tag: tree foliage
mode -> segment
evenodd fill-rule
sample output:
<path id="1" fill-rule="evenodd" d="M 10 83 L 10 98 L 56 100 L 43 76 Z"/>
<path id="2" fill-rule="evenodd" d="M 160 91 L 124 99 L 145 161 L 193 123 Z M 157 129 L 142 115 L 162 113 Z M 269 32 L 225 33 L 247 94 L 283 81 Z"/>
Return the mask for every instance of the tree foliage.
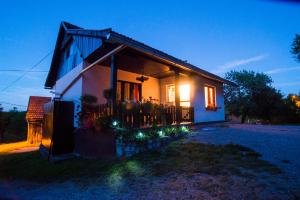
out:
<path id="1" fill-rule="evenodd" d="M 26 139 L 27 128 L 27 124 L 25 118 L 25 112 L 19 112 L 16 107 L 13 108 L 9 111 L 3 111 L 3 108 L 0 104 L 0 143 L 7 142 L 14 142 Z"/>
<path id="2" fill-rule="evenodd" d="M 1 104 L 0 105 L 0 143 L 2 143 L 4 136 L 4 127 L 3 112 L 3 108 Z"/>
<path id="3" fill-rule="evenodd" d="M 281 92 L 272 87 L 272 79 L 267 75 L 263 73 L 257 73 L 250 71 L 242 70 L 244 71 L 233 71 L 229 72 L 225 75 L 226 79 L 236 82 L 237 86 L 225 86 L 224 90 L 225 96 L 226 113 L 230 115 L 241 116 L 243 122 L 247 119 L 258 119 L 262 120 L 266 122 L 275 123 L 296 123 L 300 121 L 300 117 L 299 113 L 297 109 L 299 109 L 294 101 L 290 101 L 291 97 L 289 96 L 285 98 L 281 93 Z"/>
<path id="4" fill-rule="evenodd" d="M 297 33 L 292 44 L 292 46 L 291 51 L 293 55 L 294 53 L 296 60 L 298 60 L 300 63 L 300 35 L 298 34 Z"/>

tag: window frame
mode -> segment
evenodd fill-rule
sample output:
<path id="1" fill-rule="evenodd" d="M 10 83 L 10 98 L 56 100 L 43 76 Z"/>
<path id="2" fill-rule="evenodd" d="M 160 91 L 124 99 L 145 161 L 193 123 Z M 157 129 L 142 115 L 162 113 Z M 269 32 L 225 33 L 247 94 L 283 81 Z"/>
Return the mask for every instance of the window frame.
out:
<path id="1" fill-rule="evenodd" d="M 142 84 L 140 83 L 132 82 L 121 80 L 117 80 L 118 83 L 120 83 L 120 91 L 121 93 L 119 97 L 117 97 L 118 99 L 118 101 L 124 102 L 125 100 L 125 84 L 129 84 L 129 93 L 130 99 L 125 101 L 133 101 L 134 99 L 134 85 L 137 85 L 139 93 L 139 97 L 137 98 L 140 98 L 135 101 L 142 101 Z"/>
<path id="2" fill-rule="evenodd" d="M 176 91 L 175 84 L 166 84 L 166 102 L 169 104 L 175 104 L 175 93 Z M 184 100 L 183 102 L 180 98 L 180 106 L 183 107 L 191 107 L 191 90 L 190 88 L 189 95 L 189 100 Z M 173 86 L 174 88 L 174 101 L 170 101 L 169 96 L 169 90 L 168 90 L 170 86 Z M 181 103 L 189 103 L 189 106 L 181 106 Z M 190 84 L 180 84 L 179 87 L 179 89 L 181 85 L 189 85 L 189 87 L 191 87 Z"/>
<path id="3" fill-rule="evenodd" d="M 176 89 L 175 88 L 175 84 L 166 84 L 166 102 L 169 103 L 173 103 L 171 104 L 175 103 L 175 95 Z M 170 101 L 169 94 L 169 88 L 170 86 L 174 87 L 174 101 Z"/>
<path id="4" fill-rule="evenodd" d="M 207 84 L 205 84 L 204 87 L 204 95 L 205 105 L 205 109 L 208 111 L 217 111 L 217 90 L 216 86 L 211 85 Z M 209 90 L 210 88 L 213 89 L 213 104 L 209 104 L 209 102 L 205 102 L 208 100 L 212 98 L 210 98 L 210 94 Z M 208 96 L 206 99 L 206 88 L 208 88 L 207 90 L 207 94 Z"/>

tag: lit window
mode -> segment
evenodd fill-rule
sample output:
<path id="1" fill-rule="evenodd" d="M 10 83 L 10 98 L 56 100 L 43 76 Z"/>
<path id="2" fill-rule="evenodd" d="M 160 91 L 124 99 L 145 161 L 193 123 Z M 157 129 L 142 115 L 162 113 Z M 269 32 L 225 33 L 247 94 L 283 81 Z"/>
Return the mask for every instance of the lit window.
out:
<path id="1" fill-rule="evenodd" d="M 190 85 L 186 84 L 187 85 L 180 85 L 179 90 L 180 88 L 180 106 L 187 107 L 191 106 L 190 105 Z"/>
<path id="2" fill-rule="evenodd" d="M 205 105 L 206 109 L 211 110 L 215 110 L 216 106 L 216 91 L 215 87 L 207 86 L 204 87 L 205 93 Z"/>
<path id="3" fill-rule="evenodd" d="M 186 84 L 185 85 L 181 85 L 179 86 L 180 98 L 180 106 L 187 107 L 191 106 L 190 105 L 190 85 Z M 174 103 L 175 101 L 175 85 L 171 84 L 173 85 L 167 85 L 167 101 L 170 103 Z"/>

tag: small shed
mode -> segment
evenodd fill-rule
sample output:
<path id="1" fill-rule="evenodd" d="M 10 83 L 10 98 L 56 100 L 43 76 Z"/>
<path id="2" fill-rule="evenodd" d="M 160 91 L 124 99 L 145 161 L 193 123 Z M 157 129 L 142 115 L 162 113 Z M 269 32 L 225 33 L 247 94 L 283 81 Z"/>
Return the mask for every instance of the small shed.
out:
<path id="1" fill-rule="evenodd" d="M 42 137 L 42 130 L 44 114 L 44 104 L 49 102 L 51 101 L 51 97 L 31 96 L 30 95 L 29 100 L 28 107 L 26 115 L 26 118 L 28 125 L 27 141 L 31 144 L 37 144 L 41 143 Z"/>

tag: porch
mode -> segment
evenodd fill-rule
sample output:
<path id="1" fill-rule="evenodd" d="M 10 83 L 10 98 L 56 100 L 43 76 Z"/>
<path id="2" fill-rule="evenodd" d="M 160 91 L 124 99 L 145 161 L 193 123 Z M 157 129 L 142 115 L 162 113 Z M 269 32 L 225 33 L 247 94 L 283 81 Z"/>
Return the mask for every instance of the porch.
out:
<path id="1" fill-rule="evenodd" d="M 119 121 L 123 126 L 133 128 L 147 127 L 155 125 L 168 125 L 194 122 L 194 86 L 194 81 L 193 74 L 188 70 L 184 70 L 171 64 L 166 61 L 160 60 L 151 56 L 128 47 L 127 47 L 107 57 L 101 62 L 97 61 L 99 54 L 89 57 L 89 63 L 97 62 L 93 68 L 85 67 L 85 72 L 82 77 L 83 85 L 83 94 L 96 96 L 98 104 L 96 110 L 92 114 L 93 118 L 97 118 L 103 116 L 108 116 Z"/>

